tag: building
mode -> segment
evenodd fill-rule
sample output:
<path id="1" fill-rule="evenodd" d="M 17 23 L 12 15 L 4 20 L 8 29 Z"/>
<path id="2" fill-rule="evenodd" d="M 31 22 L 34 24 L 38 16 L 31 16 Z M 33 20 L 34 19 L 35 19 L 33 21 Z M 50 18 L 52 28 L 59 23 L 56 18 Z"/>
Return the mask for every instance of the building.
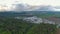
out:
<path id="1" fill-rule="evenodd" d="M 56 23 L 54 24 L 57 24 L 57 28 L 60 27 L 60 17 L 51 17 L 47 19 Z"/>
<path id="2" fill-rule="evenodd" d="M 26 17 L 22 20 L 28 21 L 34 23 L 42 23 L 42 18 L 39 18 L 35 16 L 31 17 Z"/>
<path id="3" fill-rule="evenodd" d="M 55 24 L 55 22 L 47 19 L 39 18 L 35 16 L 31 17 L 25 17 L 23 20 L 34 23 L 44 23 Z"/>

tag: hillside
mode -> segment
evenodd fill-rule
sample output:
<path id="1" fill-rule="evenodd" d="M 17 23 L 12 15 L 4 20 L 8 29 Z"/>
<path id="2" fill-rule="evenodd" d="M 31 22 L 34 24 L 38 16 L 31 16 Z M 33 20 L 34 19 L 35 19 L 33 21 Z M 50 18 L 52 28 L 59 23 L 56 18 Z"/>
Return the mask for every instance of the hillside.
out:
<path id="1" fill-rule="evenodd" d="M 24 21 L 21 19 L 8 18 L 6 18 L 0 17 L 0 34 L 55 34 L 56 30 L 56 25 L 50 24 L 43 24 L 45 23 L 37 24 Z"/>
<path id="2" fill-rule="evenodd" d="M 15 19 L 15 17 L 23 18 L 24 17 L 36 16 L 40 18 L 45 18 L 54 17 L 58 17 L 56 18 L 60 17 L 59 13 L 60 15 L 60 12 L 48 11 L 25 11 L 17 12 L 11 11 L 9 12 L 0 12 L 0 34 L 55 34 L 57 27 L 56 26 L 58 25 L 54 24 L 56 25 L 45 23 L 47 24 L 43 23 L 38 24 L 25 21 L 24 21 L 21 19 Z"/>
<path id="3" fill-rule="evenodd" d="M 37 16 L 43 18 L 56 17 L 60 17 L 59 13 L 60 15 L 60 12 L 56 11 L 57 12 L 53 11 L 24 11 L 16 12 L 12 11 L 8 11 L 6 12 L 0 12 L 0 17 L 23 17 L 21 16 L 26 17 L 27 15 L 31 16 L 29 15 Z"/>

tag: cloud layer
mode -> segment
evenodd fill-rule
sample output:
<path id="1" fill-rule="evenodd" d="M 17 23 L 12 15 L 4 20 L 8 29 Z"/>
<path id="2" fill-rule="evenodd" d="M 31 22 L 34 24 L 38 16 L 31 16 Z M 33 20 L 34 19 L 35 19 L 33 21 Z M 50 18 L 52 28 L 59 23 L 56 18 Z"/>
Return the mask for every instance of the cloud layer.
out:
<path id="1" fill-rule="evenodd" d="M 60 11 L 60 10 L 59 6 L 54 7 L 54 6 L 49 5 L 45 5 L 33 6 L 26 4 L 22 4 L 24 3 L 20 4 L 12 4 L 11 7 L 5 5 L 1 5 L 0 7 L 0 11 Z"/>

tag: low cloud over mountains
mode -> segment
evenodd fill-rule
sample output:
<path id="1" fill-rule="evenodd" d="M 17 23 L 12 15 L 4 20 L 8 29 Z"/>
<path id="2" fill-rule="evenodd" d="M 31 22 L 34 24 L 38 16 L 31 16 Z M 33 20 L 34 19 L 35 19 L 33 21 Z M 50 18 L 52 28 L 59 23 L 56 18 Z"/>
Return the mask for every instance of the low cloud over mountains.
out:
<path id="1" fill-rule="evenodd" d="M 7 10 L 12 11 L 60 11 L 60 8 L 59 7 L 55 7 L 48 5 L 43 5 L 37 6 L 33 6 L 26 4 L 13 4 L 10 8 L 7 6 L 0 6 L 0 11 L 1 9 L 4 10 L 6 9 L 7 12 Z M 3 8 L 2 9 L 2 7 L 3 7 Z M 4 7 L 5 7 L 5 8 L 4 9 Z M 8 8 L 9 8 L 9 9 L 8 10 Z"/>

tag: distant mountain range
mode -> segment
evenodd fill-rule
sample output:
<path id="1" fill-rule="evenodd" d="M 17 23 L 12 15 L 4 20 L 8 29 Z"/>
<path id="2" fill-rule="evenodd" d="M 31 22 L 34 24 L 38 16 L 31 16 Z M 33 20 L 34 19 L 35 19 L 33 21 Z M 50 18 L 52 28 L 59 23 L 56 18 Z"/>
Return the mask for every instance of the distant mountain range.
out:
<path id="1" fill-rule="evenodd" d="M 9 12 L 9 11 L 5 12 L 0 12 L 0 17 L 19 17 L 24 16 L 28 16 L 32 15 L 40 17 L 53 17 L 51 16 L 56 17 L 60 17 L 60 12 L 55 11 L 57 12 L 51 11 L 22 11 L 18 12 L 12 11 Z"/>

